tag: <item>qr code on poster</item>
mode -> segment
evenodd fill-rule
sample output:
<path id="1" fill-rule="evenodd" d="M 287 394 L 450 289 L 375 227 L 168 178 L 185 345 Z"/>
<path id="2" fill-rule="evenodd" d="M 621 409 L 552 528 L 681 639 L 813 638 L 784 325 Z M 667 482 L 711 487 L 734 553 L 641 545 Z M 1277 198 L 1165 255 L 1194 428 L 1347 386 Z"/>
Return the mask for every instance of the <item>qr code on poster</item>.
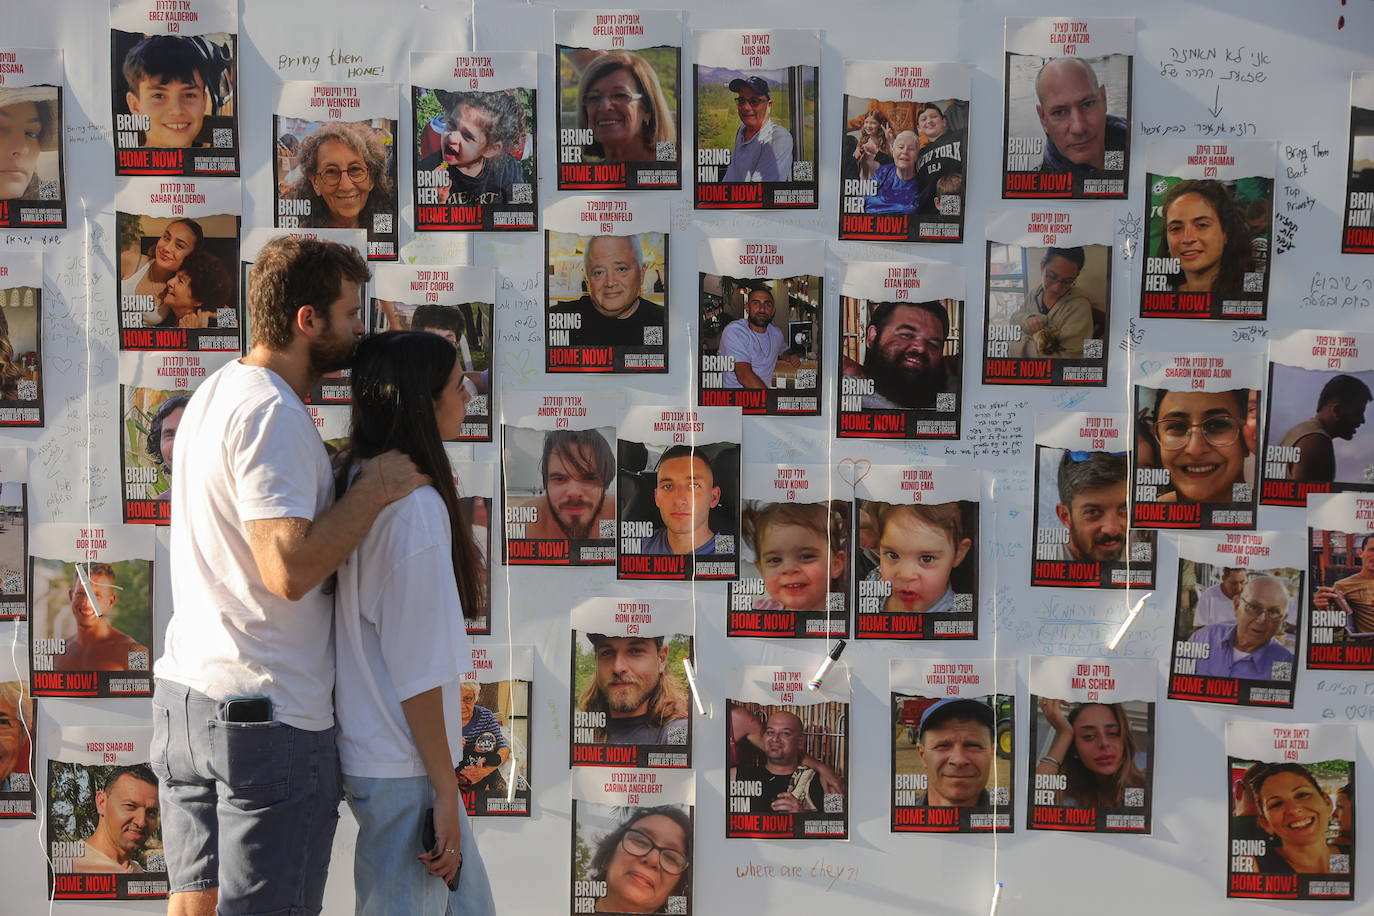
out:
<path id="1" fill-rule="evenodd" d="M 532 185 L 528 183 L 513 183 L 511 187 L 511 204 L 531 204 L 533 199 Z"/>
<path id="2" fill-rule="evenodd" d="M 17 395 L 19 400 L 36 400 L 38 396 L 38 388 L 36 380 L 19 380 Z"/>
<path id="3" fill-rule="evenodd" d="M 673 141 L 657 141 L 655 151 L 656 161 L 663 162 L 671 162 L 677 160 L 677 144 Z"/>
<path id="4" fill-rule="evenodd" d="M 212 143 L 214 148 L 221 149 L 233 148 L 233 132 L 231 128 L 214 128 L 212 132 Z"/>
<path id="5" fill-rule="evenodd" d="M 57 200 L 59 197 L 59 184 L 57 180 L 40 180 L 39 184 L 38 195 L 38 200 Z"/>
<path id="6" fill-rule="evenodd" d="M 602 539 L 615 537 L 615 519 L 603 519 L 598 521 L 598 537 Z"/>
<path id="7" fill-rule="evenodd" d="M 1143 787 L 1128 787 L 1124 789 L 1124 803 L 1126 807 L 1140 807 L 1144 805 L 1145 793 Z"/>
<path id="8" fill-rule="evenodd" d="M 145 651 L 132 651 L 128 653 L 128 671 L 144 671 L 148 670 L 148 653 Z"/>
<path id="9" fill-rule="evenodd" d="M 237 326 L 236 313 L 235 309 L 231 307 L 224 307 L 216 310 L 216 323 L 219 328 L 233 328 Z"/>
<path id="10" fill-rule="evenodd" d="M 643 329 L 643 339 L 644 345 L 661 346 L 663 342 L 663 332 L 664 330 L 662 326 L 648 326 Z"/>
<path id="11" fill-rule="evenodd" d="M 1105 152 L 1104 159 L 1104 171 L 1121 171 L 1124 167 L 1124 151 L 1120 150 L 1111 150 Z"/>
<path id="12" fill-rule="evenodd" d="M 1262 292 L 1264 284 L 1264 272 L 1246 272 L 1243 276 L 1243 281 L 1242 290 L 1245 292 Z"/>
<path id="13" fill-rule="evenodd" d="M 962 200 L 959 196 L 952 194 L 940 195 L 939 202 L 939 214 L 943 216 L 960 216 L 962 205 Z"/>
<path id="14" fill-rule="evenodd" d="M 814 180 L 814 164 L 810 161 L 793 162 L 792 177 L 792 181 L 804 181 L 808 182 Z"/>
<path id="15" fill-rule="evenodd" d="M 716 548 L 717 554 L 731 554 L 735 553 L 735 537 L 731 535 L 718 534 L 715 536 Z"/>
<path id="16" fill-rule="evenodd" d="M 1253 496 L 1253 484 L 1249 483 L 1233 483 L 1232 488 L 1232 502 L 1248 502 L 1252 500 Z"/>
<path id="17" fill-rule="evenodd" d="M 1009 787 L 1005 786 L 994 787 L 990 792 L 990 795 L 992 804 L 1000 806 L 1008 805 L 1010 802 L 1009 791 Z"/>
<path id="18" fill-rule="evenodd" d="M 1374 465 L 1366 465 L 1363 474 L 1365 482 L 1374 482 Z"/>
<path id="19" fill-rule="evenodd" d="M 952 611 L 958 613 L 968 613 L 973 611 L 973 595 L 968 593 L 954 595 L 952 607 Z"/>
<path id="20" fill-rule="evenodd" d="M 377 213 L 373 215 L 373 232 L 381 234 L 390 234 L 393 230 L 393 219 L 392 214 L 386 213 Z"/>
<path id="21" fill-rule="evenodd" d="M 3 574 L 3 584 L 0 589 L 4 594 L 8 595 L 21 594 L 23 591 L 23 578 L 20 572 L 12 570 L 5 570 Z"/>
<path id="22" fill-rule="evenodd" d="M 1292 678 L 1292 662 L 1273 662 L 1271 665 L 1271 680 L 1287 681 Z"/>
<path id="23" fill-rule="evenodd" d="M 1086 359 L 1101 359 L 1103 352 L 1103 341 L 1100 339 L 1085 339 L 1083 343 L 1083 357 Z"/>
<path id="24" fill-rule="evenodd" d="M 1139 538 L 1130 540 L 1130 560 L 1133 562 L 1149 562 L 1152 558 L 1152 549 L 1153 545 L 1149 539 Z"/>
<path id="25" fill-rule="evenodd" d="M 796 387 L 799 389 L 809 389 L 817 387 L 817 371 L 814 369 L 798 369 L 796 375 Z"/>
<path id="26" fill-rule="evenodd" d="M 686 896 L 680 895 L 669 897 L 667 903 L 665 911 L 668 914 L 684 914 L 688 913 Z"/>
<path id="27" fill-rule="evenodd" d="M 956 394 L 949 392 L 945 392 L 937 394 L 935 405 L 936 410 L 942 412 L 951 412 L 956 410 L 957 404 Z"/>
<path id="28" fill-rule="evenodd" d="M 146 872 L 155 874 L 166 872 L 165 856 L 161 853 L 148 853 L 145 858 L 146 868 Z"/>
<path id="29" fill-rule="evenodd" d="M 1335 854 L 1329 856 L 1329 869 L 1331 873 L 1340 874 L 1349 872 L 1349 854 Z"/>
<path id="30" fill-rule="evenodd" d="M 823 812 L 828 814 L 843 813 L 844 809 L 844 795 L 837 793 L 827 793 L 824 795 L 823 808 Z"/>

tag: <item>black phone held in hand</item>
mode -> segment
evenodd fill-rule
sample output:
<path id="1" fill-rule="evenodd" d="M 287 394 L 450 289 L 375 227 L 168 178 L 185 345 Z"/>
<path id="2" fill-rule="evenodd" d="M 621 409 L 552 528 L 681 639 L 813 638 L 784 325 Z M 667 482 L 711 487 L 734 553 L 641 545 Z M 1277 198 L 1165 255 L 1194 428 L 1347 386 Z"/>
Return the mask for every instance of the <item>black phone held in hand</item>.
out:
<path id="1" fill-rule="evenodd" d="M 428 808 L 425 813 L 422 827 L 421 842 L 422 852 L 429 853 L 438 851 L 437 847 L 434 823 L 434 808 Z M 458 868 L 452 879 L 447 885 L 450 891 L 457 891 L 462 868 L 461 859 Z"/>

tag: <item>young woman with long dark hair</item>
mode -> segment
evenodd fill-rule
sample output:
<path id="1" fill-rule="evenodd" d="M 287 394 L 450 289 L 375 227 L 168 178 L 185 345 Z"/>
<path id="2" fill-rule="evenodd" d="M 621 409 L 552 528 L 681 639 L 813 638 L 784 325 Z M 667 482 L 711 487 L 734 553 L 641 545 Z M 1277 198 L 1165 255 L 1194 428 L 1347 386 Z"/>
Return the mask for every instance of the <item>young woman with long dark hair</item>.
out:
<path id="1" fill-rule="evenodd" d="M 336 712 L 345 796 L 359 824 L 354 872 L 358 914 L 444 914 L 449 905 L 447 888 L 462 872 L 454 912 L 493 913 L 486 876 L 469 831 L 453 766 L 461 747 L 460 679 L 472 667 L 464 614 L 476 614 L 480 599 L 479 555 L 462 516 L 443 440 L 460 434 L 468 398 L 456 349 L 439 335 L 403 330 L 376 335 L 360 343 L 354 360 L 351 445 L 339 484 L 346 488 L 360 461 L 394 449 L 405 453 L 432 482 L 386 507 L 338 575 L 336 599 Z M 423 820 L 433 808 L 433 848 L 420 850 Z"/>

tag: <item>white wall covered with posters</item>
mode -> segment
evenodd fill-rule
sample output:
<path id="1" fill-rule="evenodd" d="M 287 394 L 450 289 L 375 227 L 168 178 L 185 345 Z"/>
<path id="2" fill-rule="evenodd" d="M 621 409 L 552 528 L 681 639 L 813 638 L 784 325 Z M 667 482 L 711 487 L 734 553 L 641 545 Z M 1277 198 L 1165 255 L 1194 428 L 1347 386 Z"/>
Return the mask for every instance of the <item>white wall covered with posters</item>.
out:
<path id="1" fill-rule="evenodd" d="M 744 421 L 745 461 L 777 462 L 869 457 L 875 463 L 973 463 L 993 476 L 996 499 L 983 507 L 981 638 L 975 643 L 852 642 L 844 657 L 852 677 L 849 842 L 725 841 L 724 679 L 732 666 L 819 663 L 819 643 L 724 638 L 724 584 L 617 583 L 609 570 L 493 569 L 494 641 L 536 645 L 532 743 L 534 817 L 478 820 L 478 835 L 502 913 L 552 914 L 568 911 L 568 610 L 581 597 L 652 593 L 697 599 L 697 668 L 713 717 L 697 720 L 694 741 L 697 782 L 694 905 L 700 914 L 983 914 L 996 881 L 1005 883 L 1000 913 L 1224 911 L 1226 866 L 1225 721 L 1362 722 L 1374 715 L 1364 701 L 1374 676 L 1300 671 L 1295 709 L 1268 713 L 1159 700 L 1152 837 L 1062 835 L 1024 830 L 1025 718 L 1018 722 L 1016 833 L 1001 837 L 894 835 L 888 829 L 889 731 L 887 661 L 902 656 L 1015 657 L 1022 699 L 1029 655 L 1105 655 L 1104 642 L 1127 610 L 1122 594 L 1027 588 L 1035 411 L 1067 409 L 1128 412 L 1126 340 L 1145 352 L 1263 352 L 1262 322 L 1179 324 L 1135 318 L 1141 265 L 1118 251 L 1113 271 L 1112 385 L 1089 391 L 982 388 L 967 363 L 963 441 L 947 445 L 833 440 L 834 378 L 826 377 L 825 417 Z M 957 60 L 974 66 L 967 180 L 966 242 L 959 246 L 916 246 L 920 256 L 964 265 L 973 341 L 982 323 L 983 230 L 988 210 L 1004 205 L 997 194 L 1002 124 L 1002 18 L 1007 15 L 1136 16 L 1134 149 L 1182 124 L 1181 136 L 1200 136 L 1201 125 L 1234 125 L 1248 136 L 1277 140 L 1276 235 L 1268 328 L 1369 328 L 1374 258 L 1338 254 L 1352 70 L 1374 69 L 1374 4 L 1361 0 L 1210 0 L 1015 2 L 1011 0 L 855 0 L 849 3 L 703 0 L 685 5 L 683 77 L 690 78 L 690 28 L 796 27 L 822 30 L 820 209 L 784 214 L 692 211 L 689 167 L 671 200 L 673 328 L 680 354 L 665 377 L 564 379 L 541 373 L 543 235 L 423 239 L 415 250 L 422 261 L 491 265 L 498 270 L 498 382 L 506 389 L 625 391 L 631 403 L 689 403 L 697 241 L 708 236 L 835 238 L 843 60 Z M 31 521 L 119 520 L 117 353 L 110 276 L 115 267 L 107 6 L 90 0 L 0 0 L 1 45 L 65 49 L 68 230 L 0 233 L 0 247 L 45 252 L 46 427 L 0 433 L 0 446 L 31 448 Z M 472 33 L 476 49 L 540 52 L 541 203 L 555 201 L 553 8 L 600 4 L 447 0 L 244 1 L 240 3 L 243 227 L 272 224 L 269 90 L 274 79 L 345 80 L 349 66 L 370 72 L 366 79 L 407 83 L 407 50 L 463 48 Z M 0 909 L 20 915 L 45 910 L 45 871 L 38 823 L 0 822 Z M 1159 660 L 1161 699 L 1170 640 L 1176 558 L 1165 538 L 1158 585 L 1120 654 Z M 38 705 L 39 773 L 46 741 L 60 725 L 145 724 L 147 700 L 45 700 Z M 346 816 L 337 843 L 325 912 L 351 910 L 352 823 Z M 903 247 L 830 242 L 826 305 L 836 302 L 840 260 L 900 258 Z M 1133 156 L 1129 200 L 1087 205 L 1112 210 L 1121 233 L 1136 232 L 1143 209 L 1144 155 Z M 1364 874 L 1356 903 L 1326 904 L 1326 912 L 1357 913 L 1368 905 L 1371 855 L 1362 849 L 1355 868 Z M 57 903 L 64 913 L 158 912 L 153 904 Z M 1297 530 L 1301 511 L 1265 508 L 1258 527 Z M 1369 785 L 1374 734 L 1361 727 L 1358 781 Z M 1189 49 L 1216 49 L 1206 76 L 1181 64 Z M 166 562 L 157 571 L 159 628 L 169 614 Z M 1287 912 L 1291 905 L 1249 902 L 1246 912 Z M 1227 79 L 1231 68 L 1265 74 L 1262 82 Z M 826 320 L 826 359 L 838 345 L 835 322 Z M 682 125 L 690 134 L 692 97 L 684 91 Z M 495 460 L 495 445 L 477 445 L 475 457 Z"/>

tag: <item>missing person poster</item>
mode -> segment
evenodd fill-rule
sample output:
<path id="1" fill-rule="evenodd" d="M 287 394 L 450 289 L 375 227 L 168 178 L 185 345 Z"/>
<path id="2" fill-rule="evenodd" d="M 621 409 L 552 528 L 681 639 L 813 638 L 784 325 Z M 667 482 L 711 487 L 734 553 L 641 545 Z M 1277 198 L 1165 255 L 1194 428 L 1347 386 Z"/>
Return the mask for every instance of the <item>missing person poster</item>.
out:
<path id="1" fill-rule="evenodd" d="M 1169 138 L 1150 142 L 1146 174 L 1145 265 L 1142 274 L 1141 317 L 1160 318 L 1260 320 L 1267 318 L 1277 149 L 1274 141 L 1247 140 L 1203 143 L 1193 139 Z"/>
<path id="2" fill-rule="evenodd" d="M 340 404 L 330 404 L 324 405 L 306 404 L 305 408 L 320 435 L 332 465 L 338 455 L 350 446 L 350 406 Z"/>
<path id="3" fill-rule="evenodd" d="M 110 12 L 112 101 L 115 126 L 116 175 L 238 176 L 240 165 L 238 121 L 238 5 L 230 0 L 178 0 L 172 5 L 163 0 L 112 0 Z"/>
<path id="4" fill-rule="evenodd" d="M 546 281 L 545 371 L 551 373 L 665 373 L 669 370 L 667 338 L 669 209 L 665 198 L 623 196 L 567 197 L 548 206 L 544 214 L 547 274 Z"/>
<path id="5" fill-rule="evenodd" d="M 44 285 L 43 254 L 39 251 L 0 251 L 0 428 L 42 427 L 44 422 L 41 330 L 42 326 Z"/>
<path id="6" fill-rule="evenodd" d="M 1032 586 L 1153 589 L 1156 575 L 1156 533 L 1132 527 L 1129 510 L 1129 426 L 1126 415 L 1071 412 L 1042 412 L 1037 415 L 1035 438 L 1034 519 L 1035 543 L 1030 580 Z"/>
<path id="7" fill-rule="evenodd" d="M 538 56 L 532 52 L 462 52 L 410 51 L 411 127 L 416 138 L 413 150 L 415 231 L 533 231 L 537 222 L 536 93 Z"/>
<path id="8" fill-rule="evenodd" d="M 1004 144 L 1002 198 L 1126 199 L 1132 127 L 1132 63 L 1136 40 L 1135 18 L 1006 18 L 1005 27 Z"/>
<path id="9" fill-rule="evenodd" d="M 588 190 L 680 189 L 681 185 L 680 139 L 682 11 L 676 10 L 639 9 L 608 10 L 556 10 L 553 15 L 557 47 L 558 151 L 558 190 Z"/>
<path id="10" fill-rule="evenodd" d="M 366 254 L 369 260 L 397 260 L 398 251 L 398 226 L 397 167 L 394 149 L 399 105 L 394 83 L 335 83 L 287 81 L 279 83 L 273 109 L 274 225 L 283 228 L 363 229 L 367 234 Z"/>
<path id="11" fill-rule="evenodd" d="M 150 661 L 153 656 L 153 579 L 154 533 L 150 528 L 118 525 L 48 523 L 33 526 L 30 542 L 31 605 L 29 619 L 31 677 L 34 696 L 79 698 L 152 696 Z"/>
<path id="12" fill-rule="evenodd" d="M 915 260 L 899 262 L 845 262 L 840 293 L 840 345 L 837 426 L 838 438 L 921 439 L 957 439 L 960 435 L 963 369 L 964 271 L 962 265 Z"/>
<path id="13" fill-rule="evenodd" d="M 740 579 L 727 583 L 727 635 L 748 637 L 840 638 L 849 636 L 849 583 L 854 549 L 851 518 L 852 488 L 828 465 L 778 465 L 750 463 L 743 468 Z"/>
<path id="14" fill-rule="evenodd" d="M 457 348 L 464 389 L 469 397 L 459 442 L 492 442 L 492 413 L 493 353 L 496 335 L 493 319 L 496 285 L 496 271 L 487 267 L 380 264 L 374 270 L 370 290 L 369 325 L 373 331 L 424 330 L 442 337 Z"/>
<path id="15" fill-rule="evenodd" d="M 1374 495 L 1359 493 L 1311 495 L 1307 510 L 1310 582 L 1307 668 L 1374 671 Z"/>
<path id="16" fill-rule="evenodd" d="M 1291 708 L 1301 637 L 1298 614 L 1304 595 L 1305 550 L 1300 533 L 1261 531 L 1178 536 L 1179 568 L 1168 698 L 1234 705 Z"/>
<path id="17" fill-rule="evenodd" d="M 29 512 L 28 507 L 29 453 L 27 448 L 0 449 L 0 621 L 27 620 L 29 597 Z"/>
<path id="18" fill-rule="evenodd" d="M 233 358 L 229 353 L 121 353 L 120 366 L 121 421 L 120 426 L 123 520 L 129 524 L 169 524 L 171 517 L 171 482 L 177 430 L 192 394 L 206 378 Z"/>
<path id="19" fill-rule="evenodd" d="M 1355 892 L 1355 758 L 1357 741 L 1354 727 L 1348 725 L 1271 723 L 1231 721 L 1226 725 L 1227 787 L 1230 804 L 1227 843 L 1227 897 L 1275 900 L 1353 900 Z"/>
<path id="20" fill-rule="evenodd" d="M 815 416 L 820 414 L 823 292 L 824 242 L 817 240 L 783 240 L 765 241 L 707 238 L 699 246 L 699 357 L 697 377 L 697 403 L 702 406 L 738 406 L 747 415 Z"/>
<path id="21" fill-rule="evenodd" d="M 214 350 L 239 352 L 245 349 L 237 276 L 241 191 L 238 183 L 201 179 L 128 178 L 117 181 L 115 199 L 119 265 L 118 289 L 120 350 Z"/>
<path id="22" fill-rule="evenodd" d="M 165 898 L 169 889 L 160 823 L 159 784 L 149 764 L 153 728 L 129 725 L 97 727 L 59 726 L 56 746 L 47 750 L 46 837 L 52 900 L 141 900 Z"/>
<path id="23" fill-rule="evenodd" d="M 0 48 L 0 126 L 14 141 L 8 152 L 11 163 L 0 176 L 0 228 L 21 229 L 36 228 L 57 229 L 66 228 L 66 197 L 63 152 L 64 123 L 63 114 L 64 71 L 62 50 L 19 48 Z"/>
<path id="24" fill-rule="evenodd" d="M 1027 821 L 1029 829 L 1088 832 L 1149 834 L 1151 830 L 1155 727 L 1156 665 L 1154 660 L 1031 656 L 1029 691 L 1031 708 L 1029 778 L 1032 786 Z"/>
<path id="25" fill-rule="evenodd" d="M 970 120 L 971 68 L 965 64 L 852 60 L 845 63 L 845 88 L 840 174 L 840 240 L 924 242 L 963 242 L 967 139 Z"/>
<path id="26" fill-rule="evenodd" d="M 1115 228 L 1111 212 L 1087 212 L 1002 210 L 993 212 L 987 231 L 986 302 L 982 380 L 984 384 L 1106 387 L 1110 330 L 1112 244 Z"/>
<path id="27" fill-rule="evenodd" d="M 856 635 L 862 639 L 976 639 L 978 635 L 979 527 L 980 470 L 970 467 L 873 466 L 856 483 Z"/>
<path id="28" fill-rule="evenodd" d="M 895 833 L 970 833 L 1011 832 L 1013 828 L 1016 663 L 1014 659 L 990 660 L 890 659 L 889 670 L 892 735 L 891 831 Z"/>
<path id="29" fill-rule="evenodd" d="M 1350 133 L 1345 207 L 1343 211 L 1342 252 L 1348 254 L 1374 254 L 1374 71 L 1352 73 L 1350 100 Z"/>
<path id="30" fill-rule="evenodd" d="M 664 580 L 733 579 L 738 576 L 740 493 L 741 415 L 737 408 L 709 407 L 690 409 L 635 405 L 624 412 L 618 431 L 618 526 L 617 577 L 623 579 L 660 579 Z"/>
<path id="31" fill-rule="evenodd" d="M 849 785 L 849 723 L 850 689 L 847 664 L 834 664 L 819 689 L 806 689 L 810 673 L 781 667 L 747 667 L 736 670 L 737 679 L 727 692 L 727 838 L 839 840 L 848 839 Z"/>
<path id="32" fill-rule="evenodd" d="M 1348 330 L 1326 331 L 1305 329 L 1271 333 L 1269 340 L 1268 391 L 1261 505 L 1306 506 L 1309 494 L 1352 491 L 1374 492 L 1374 436 L 1364 426 L 1366 410 L 1374 395 L 1374 334 Z"/>
<path id="33" fill-rule="evenodd" d="M 571 612 L 572 665 L 569 703 L 572 713 L 569 766 L 668 768 L 686 768 L 691 766 L 692 700 L 683 662 L 693 660 L 694 612 L 690 599 L 640 598 L 590 598 L 574 606 Z"/>
<path id="34" fill-rule="evenodd" d="M 460 512 L 468 524 L 473 541 L 479 555 L 481 580 L 479 589 L 482 601 L 476 616 L 467 621 L 466 629 L 469 635 L 491 635 L 491 585 L 492 521 L 495 505 L 497 468 L 494 462 L 469 460 L 460 455 L 465 447 L 451 443 L 445 445 L 458 495 Z"/>
<path id="35" fill-rule="evenodd" d="M 509 566 L 530 565 L 556 566 L 613 565 L 615 561 L 616 475 L 616 425 L 623 410 L 621 397 L 607 393 L 550 395 L 533 392 L 506 392 L 502 405 L 502 482 L 504 494 L 503 561 Z"/>
<path id="36" fill-rule="evenodd" d="M 691 771 L 670 772 L 666 770 L 577 768 L 571 774 L 573 848 L 570 893 L 572 914 L 619 914 L 670 913 L 691 915 L 692 909 L 692 875 L 695 793 L 695 774 Z M 642 865 L 656 851 L 657 867 Z"/>
<path id="37" fill-rule="evenodd" d="M 0 820 L 13 819 L 33 819 L 36 815 L 37 793 L 34 778 L 36 763 L 36 703 L 29 690 L 28 673 L 22 665 L 17 672 L 21 679 L 0 681 Z"/>
<path id="38" fill-rule="evenodd" d="M 462 752 L 455 769 L 468 816 L 530 817 L 531 811 L 531 787 L 530 766 L 533 665 L 533 647 L 528 645 L 500 645 L 483 642 L 470 650 L 473 670 L 464 674 L 461 684 Z"/>
<path id="39" fill-rule="evenodd" d="M 1263 358 L 1253 353 L 1201 354 L 1138 354 L 1133 354 L 1141 373 L 1134 379 L 1133 525 L 1144 528 L 1203 529 L 1250 529 L 1255 528 L 1258 419 Z"/>
<path id="40" fill-rule="evenodd" d="M 820 58 L 820 33 L 814 30 L 774 29 L 765 31 L 695 30 L 696 60 L 694 67 L 696 162 L 695 203 L 696 209 L 813 209 L 817 207 L 818 77 Z"/>
<path id="41" fill-rule="evenodd" d="M 274 229 L 255 227 L 243 231 L 240 253 L 239 287 L 243 298 L 242 315 L 245 326 L 245 350 L 252 346 L 251 313 L 247 303 L 252 267 L 263 247 L 273 239 L 286 236 L 331 241 L 354 248 L 362 257 L 366 257 L 367 235 L 359 229 Z M 303 398 L 306 404 L 333 404 L 346 405 L 351 402 L 351 368 L 345 368 L 324 373 L 320 380 Z M 358 287 L 360 315 L 364 313 L 367 302 L 366 283 Z"/>

